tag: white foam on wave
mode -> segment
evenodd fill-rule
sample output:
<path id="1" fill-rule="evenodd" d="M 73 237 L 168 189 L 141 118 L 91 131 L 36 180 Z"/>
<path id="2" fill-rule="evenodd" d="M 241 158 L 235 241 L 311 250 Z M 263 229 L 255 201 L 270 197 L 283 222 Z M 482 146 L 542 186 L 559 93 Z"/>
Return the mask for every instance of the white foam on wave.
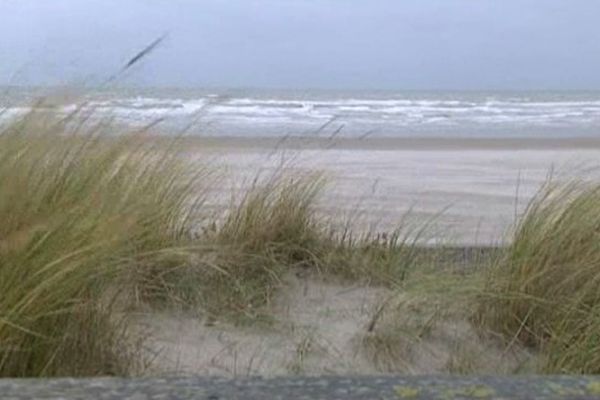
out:
<path id="1" fill-rule="evenodd" d="M 482 130 L 486 127 L 501 128 L 508 131 L 527 128 L 568 127 L 575 129 L 579 127 L 587 129 L 600 124 L 600 97 L 566 99 L 536 96 L 524 97 L 489 97 L 465 95 L 457 98 L 442 97 L 352 98 L 306 98 L 224 97 L 213 93 L 191 98 L 148 96 L 139 96 L 92 99 L 83 105 L 83 109 L 91 111 L 98 118 L 109 116 L 117 121 L 135 124 L 148 123 L 158 119 L 176 121 L 186 121 L 200 113 L 210 120 L 225 125 L 251 130 L 253 124 L 265 124 L 287 126 L 312 126 L 337 117 L 336 122 L 347 126 L 358 125 L 362 129 L 386 127 L 388 132 L 393 132 L 395 128 L 402 127 L 406 129 L 428 126 L 439 131 L 451 127 Z M 0 121 L 5 121 L 30 111 L 27 107 L 9 107 L 0 117 Z M 67 115 L 78 110 L 78 105 L 66 104 L 53 110 L 59 114 Z"/>
<path id="2" fill-rule="evenodd" d="M 27 115 L 27 113 L 31 112 L 31 107 L 24 107 L 18 106 L 20 107 L 12 107 L 0 108 L 0 124 L 5 122 L 9 122 L 20 117 Z"/>

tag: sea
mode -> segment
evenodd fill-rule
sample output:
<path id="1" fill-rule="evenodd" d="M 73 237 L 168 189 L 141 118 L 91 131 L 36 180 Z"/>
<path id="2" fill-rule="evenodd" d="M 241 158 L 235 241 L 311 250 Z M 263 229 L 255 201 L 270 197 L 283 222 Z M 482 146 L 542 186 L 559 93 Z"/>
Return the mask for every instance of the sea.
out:
<path id="1" fill-rule="evenodd" d="M 138 127 L 152 125 L 163 134 L 182 132 L 193 135 L 240 137 L 313 136 L 332 137 L 462 137 L 466 138 L 569 137 L 592 137 L 600 134 L 600 92 L 500 91 L 465 92 L 461 91 L 335 91 L 313 90 L 209 89 L 156 89 L 106 88 L 97 90 L 49 89 L 14 87 L 0 88 L 0 124 L 27 113 L 39 98 L 46 98 L 42 106 L 60 115 L 67 115 L 82 106 L 96 119 L 110 118 L 114 123 Z"/>

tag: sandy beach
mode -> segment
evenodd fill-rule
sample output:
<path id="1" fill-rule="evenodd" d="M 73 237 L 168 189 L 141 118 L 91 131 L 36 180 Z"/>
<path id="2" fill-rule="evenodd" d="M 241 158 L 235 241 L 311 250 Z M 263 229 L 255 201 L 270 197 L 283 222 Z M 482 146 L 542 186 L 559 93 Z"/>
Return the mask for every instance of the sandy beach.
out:
<path id="1" fill-rule="evenodd" d="M 258 171 L 266 173 L 283 165 L 305 171 L 322 171 L 327 177 L 329 183 L 320 202 L 320 211 L 341 221 L 351 218 L 363 229 L 378 231 L 389 231 L 408 221 L 412 228 L 429 220 L 428 242 L 434 244 L 442 241 L 457 245 L 492 245 L 504 242 L 516 218 L 520 215 L 535 192 L 550 178 L 556 182 L 568 178 L 593 179 L 598 173 L 591 168 L 600 155 L 600 140 L 589 138 L 559 139 L 418 139 L 384 138 L 335 140 L 290 138 L 277 140 L 269 138 L 195 138 L 186 140 L 186 148 L 192 156 L 204 160 L 208 154 L 226 167 L 228 179 L 220 182 L 220 188 L 226 193 L 249 184 Z"/>
<path id="2" fill-rule="evenodd" d="M 273 397 L 290 400 L 288 382 L 303 399 L 333 388 L 333 398 L 368 397 L 379 381 L 397 398 L 492 398 L 525 386 L 531 375 L 549 374 L 526 393 L 559 398 L 600 394 L 598 381 L 570 379 L 569 374 L 600 377 L 600 55 L 598 51 L 600 1 L 289 1 L 0 1 L 0 33 L 0 235 L 0 378 L 40 378 L 39 385 L 83 387 L 91 382 L 91 394 L 111 397 L 92 381 L 71 378 L 112 377 L 136 399 L 138 382 L 158 396 L 174 376 L 188 397 L 226 398 L 211 387 L 232 385 L 230 393 L 256 395 L 262 384 L 284 384 Z M 187 376 L 210 385 L 196 392 Z M 395 374 L 400 386 L 390 386 Z"/>
<path id="3" fill-rule="evenodd" d="M 151 337 L 147 347 L 157 356 L 157 368 L 148 373 L 200 374 L 214 376 L 353 374 L 357 372 L 372 375 L 401 372 L 405 374 L 462 373 L 467 370 L 494 374 L 534 368 L 536 353 L 519 346 L 506 347 L 497 337 L 482 335 L 469 319 L 468 306 L 459 304 L 447 307 L 448 295 L 443 293 L 443 278 L 433 275 L 433 283 L 418 277 L 402 290 L 327 280 L 300 269 L 289 272 L 280 282 L 281 290 L 268 307 L 273 322 L 267 327 L 239 327 L 222 320 L 208 321 L 190 314 L 166 313 L 141 314 L 133 317 L 134 326 Z M 430 245 L 483 246 L 507 244 L 511 228 L 537 190 L 550 178 L 556 182 L 569 178 L 593 179 L 599 175 L 591 167 L 600 154 L 597 140 L 469 139 L 398 139 L 348 140 L 328 145 L 326 141 L 221 138 L 195 139 L 186 142 L 187 154 L 203 162 L 209 157 L 225 167 L 226 178 L 217 182 L 216 189 L 226 196 L 233 190 L 243 193 L 258 173 L 268 175 L 282 165 L 300 171 L 322 171 L 330 181 L 319 203 L 319 212 L 342 222 L 354 216 L 357 228 L 382 232 L 392 230 L 404 224 L 418 228 L 431 221 L 424 241 Z M 414 333 L 428 327 L 428 321 L 435 321 L 427 334 Z M 468 293 L 470 281 L 463 276 L 461 285 Z M 373 332 L 369 327 L 375 320 L 378 326 Z M 445 279 L 455 279 L 451 272 Z"/>

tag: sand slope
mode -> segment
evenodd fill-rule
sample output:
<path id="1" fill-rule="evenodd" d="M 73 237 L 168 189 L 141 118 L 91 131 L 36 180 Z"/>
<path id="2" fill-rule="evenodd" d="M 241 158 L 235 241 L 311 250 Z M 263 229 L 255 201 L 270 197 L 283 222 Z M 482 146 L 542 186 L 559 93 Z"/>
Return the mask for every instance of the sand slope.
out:
<path id="1" fill-rule="evenodd" d="M 148 351 L 155 359 L 150 374 L 198 374 L 216 376 L 236 376 L 259 375 L 263 376 L 341 374 L 379 374 L 398 372 L 411 374 L 484 372 L 495 373 L 514 372 L 532 357 L 526 351 L 514 348 L 507 351 L 495 340 L 480 336 L 464 317 L 432 315 L 423 307 L 400 292 L 382 288 L 343 285 L 312 277 L 305 277 L 299 272 L 287 276 L 279 293 L 269 310 L 273 322 L 268 326 L 235 326 L 225 321 L 207 322 L 200 317 L 185 315 L 153 313 L 136 317 L 135 326 L 149 335 Z"/>

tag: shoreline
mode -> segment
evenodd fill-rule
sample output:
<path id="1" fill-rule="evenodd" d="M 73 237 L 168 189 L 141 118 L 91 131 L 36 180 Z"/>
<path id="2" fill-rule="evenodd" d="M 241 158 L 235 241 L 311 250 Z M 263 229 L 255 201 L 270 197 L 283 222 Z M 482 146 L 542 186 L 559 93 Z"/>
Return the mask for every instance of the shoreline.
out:
<path id="1" fill-rule="evenodd" d="M 374 137 L 362 139 L 354 138 L 301 137 L 297 136 L 277 137 L 200 136 L 183 136 L 181 140 L 183 145 L 191 150 L 198 150 L 198 147 L 205 147 L 210 150 L 219 149 L 237 150 L 274 149 L 313 150 L 355 150 L 430 151 L 464 151 L 487 150 L 500 151 L 539 150 L 543 151 L 552 150 L 583 150 L 600 149 L 600 137 L 546 138 L 445 138 L 438 137 L 424 138 L 412 138 Z M 162 136 L 153 136 L 157 140 L 163 140 Z"/>

